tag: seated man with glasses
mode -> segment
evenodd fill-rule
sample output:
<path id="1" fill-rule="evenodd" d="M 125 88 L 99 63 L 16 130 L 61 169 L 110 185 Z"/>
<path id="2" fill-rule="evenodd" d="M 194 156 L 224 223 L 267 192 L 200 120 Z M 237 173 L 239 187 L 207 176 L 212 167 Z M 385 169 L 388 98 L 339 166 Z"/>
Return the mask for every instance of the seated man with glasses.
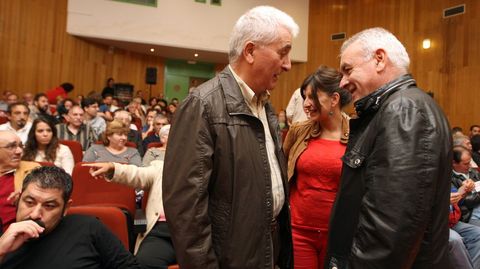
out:
<path id="1" fill-rule="evenodd" d="M 143 149 L 146 151 L 148 148 L 148 144 L 155 142 L 161 142 L 160 135 L 160 129 L 164 126 L 169 124 L 168 120 L 166 116 L 162 114 L 157 114 L 154 119 L 152 125 L 153 123 L 153 134 L 148 135 L 143 141 Z"/>
<path id="2" fill-rule="evenodd" d="M 3 230 L 5 231 L 11 223 L 15 222 L 15 208 L 14 201 L 17 199 L 16 194 L 20 192 L 23 180 L 27 172 L 40 165 L 34 162 L 21 161 L 21 157 L 23 152 L 23 145 L 19 137 L 13 131 L 0 131 L 0 218 L 3 224 Z"/>

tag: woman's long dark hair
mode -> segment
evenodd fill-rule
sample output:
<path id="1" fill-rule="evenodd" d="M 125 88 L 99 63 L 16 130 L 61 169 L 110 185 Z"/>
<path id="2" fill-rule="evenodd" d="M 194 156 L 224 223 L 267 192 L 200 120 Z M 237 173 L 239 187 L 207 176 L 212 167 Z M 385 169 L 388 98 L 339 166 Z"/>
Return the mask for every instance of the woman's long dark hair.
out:
<path id="1" fill-rule="evenodd" d="M 52 132 L 52 138 L 50 142 L 46 147 L 45 152 L 46 161 L 53 163 L 56 159 L 57 149 L 59 147 L 59 143 L 57 135 L 57 131 L 53 123 L 46 119 L 40 117 L 34 120 L 32 124 L 32 127 L 28 135 L 28 140 L 25 146 L 24 152 L 23 153 L 22 160 L 29 161 L 34 161 L 38 151 L 38 143 L 35 135 L 38 124 L 43 122 L 47 124 L 51 128 Z"/>

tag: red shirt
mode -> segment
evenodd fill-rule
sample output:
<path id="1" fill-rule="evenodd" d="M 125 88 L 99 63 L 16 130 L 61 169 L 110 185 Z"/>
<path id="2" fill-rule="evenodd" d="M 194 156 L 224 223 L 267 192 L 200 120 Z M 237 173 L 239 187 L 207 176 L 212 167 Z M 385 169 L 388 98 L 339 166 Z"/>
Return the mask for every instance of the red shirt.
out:
<path id="1" fill-rule="evenodd" d="M 60 96 L 64 99 L 68 98 L 67 92 L 61 87 L 60 86 L 53 89 L 47 90 L 45 93 L 48 99 L 50 105 L 51 104 L 57 104 L 57 97 Z"/>
<path id="2" fill-rule="evenodd" d="M 15 222 L 16 216 L 16 207 L 11 202 L 7 201 L 7 197 L 14 191 L 14 172 L 6 174 L 0 177 L 0 218 L 3 224 L 3 231 L 5 231 L 11 223 Z"/>
<path id="3" fill-rule="evenodd" d="M 291 187 L 290 192 L 290 198 L 292 221 L 292 226 L 308 229 L 327 231 L 328 227 L 331 209 L 338 189 L 341 174 L 342 164 L 341 157 L 345 154 L 346 145 L 342 144 L 338 141 L 322 139 L 309 140 L 308 146 L 298 159 L 296 165 L 296 178 Z"/>

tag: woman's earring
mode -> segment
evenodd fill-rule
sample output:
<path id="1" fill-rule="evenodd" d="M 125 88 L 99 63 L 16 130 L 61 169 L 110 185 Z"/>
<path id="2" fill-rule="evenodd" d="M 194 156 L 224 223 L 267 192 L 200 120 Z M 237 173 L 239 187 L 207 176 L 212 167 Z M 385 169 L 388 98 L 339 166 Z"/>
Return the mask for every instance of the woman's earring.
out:
<path id="1" fill-rule="evenodd" d="M 329 111 L 328 115 L 331 116 L 333 116 L 334 112 L 332 111 L 333 110 Z"/>

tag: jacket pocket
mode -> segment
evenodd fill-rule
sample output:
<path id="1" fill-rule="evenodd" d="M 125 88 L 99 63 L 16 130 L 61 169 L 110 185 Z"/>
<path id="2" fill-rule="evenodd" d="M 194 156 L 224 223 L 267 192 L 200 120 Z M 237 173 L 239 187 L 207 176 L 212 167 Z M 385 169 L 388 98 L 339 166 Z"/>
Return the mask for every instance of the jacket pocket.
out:
<path id="1" fill-rule="evenodd" d="M 215 251 L 221 251 L 223 243 L 225 239 L 230 223 L 230 219 L 231 213 L 230 204 L 225 202 L 219 201 L 211 201 L 210 205 L 211 211 L 212 237 L 213 245 L 220 247 Z"/>

